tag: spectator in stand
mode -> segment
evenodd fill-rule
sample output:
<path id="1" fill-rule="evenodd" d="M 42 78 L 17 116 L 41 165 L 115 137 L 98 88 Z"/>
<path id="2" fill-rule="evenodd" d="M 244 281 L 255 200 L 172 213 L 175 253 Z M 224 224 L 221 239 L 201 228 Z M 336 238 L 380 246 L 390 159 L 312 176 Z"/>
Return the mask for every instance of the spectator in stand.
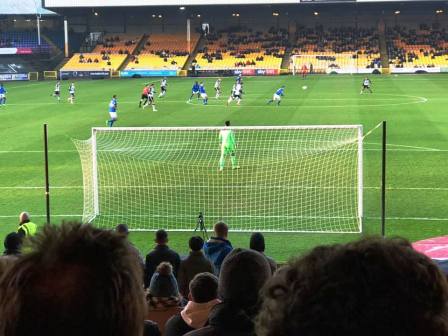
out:
<path id="1" fill-rule="evenodd" d="M 190 281 L 194 278 L 196 274 L 206 272 L 213 273 L 213 266 L 210 261 L 204 255 L 202 251 L 203 246 L 204 242 L 202 238 L 198 236 L 194 236 L 189 239 L 190 254 L 185 259 L 181 261 L 178 274 L 178 278 L 179 288 L 180 292 L 186 300 L 189 296 L 189 287 Z"/>
<path id="2" fill-rule="evenodd" d="M 271 272 L 273 275 L 277 268 L 277 264 L 274 259 L 265 255 L 264 253 L 265 251 L 265 241 L 264 237 L 262 233 L 256 232 L 251 235 L 250 240 L 250 249 L 254 250 L 264 255 L 267 260 L 269 264 L 271 269 Z"/>
<path id="3" fill-rule="evenodd" d="M 376 335 L 443 336 L 448 335 L 448 284 L 442 273 L 430 259 L 414 250 L 409 242 L 402 239 L 366 238 L 344 245 L 322 246 L 314 248 L 311 252 L 280 269 L 263 289 L 263 306 L 257 320 L 257 336 L 310 335 L 318 336 L 337 335 L 355 335 L 372 336 Z"/>
<path id="4" fill-rule="evenodd" d="M 154 322 L 149 320 L 145 320 L 144 323 L 144 327 L 143 336 L 161 336 L 161 333 L 157 324 L 157 323 Z"/>
<path id="5" fill-rule="evenodd" d="M 30 216 L 28 212 L 21 212 L 19 216 L 19 225 L 17 233 L 18 232 L 23 237 L 27 237 L 34 236 L 37 232 L 37 225 L 30 220 Z"/>
<path id="6" fill-rule="evenodd" d="M 214 232 L 215 236 L 213 236 L 205 243 L 204 248 L 204 253 L 207 258 L 211 261 L 214 267 L 215 274 L 219 276 L 220 269 L 224 259 L 232 250 L 233 248 L 230 241 L 228 239 L 228 227 L 226 223 L 222 222 L 219 222 L 214 225 Z"/>
<path id="7" fill-rule="evenodd" d="M 93 336 L 104 335 L 114 336 L 141 335 L 146 313 L 141 270 L 129 245 L 121 238 L 112 232 L 94 228 L 90 225 L 83 225 L 75 223 L 64 223 L 59 226 L 47 225 L 31 242 L 31 251 L 19 258 L 8 272 L 3 276 L 0 288 L 0 335 L 16 336 L 35 335 Z"/>
<path id="8" fill-rule="evenodd" d="M 145 269 L 145 287 L 149 287 L 151 279 L 156 270 L 156 268 L 161 262 L 165 261 L 170 263 L 173 267 L 173 272 L 175 277 L 177 276 L 180 263 L 180 257 L 178 253 L 172 250 L 168 246 L 168 235 L 165 230 L 161 229 L 156 232 L 155 237 L 156 247 L 146 256 Z"/>
<path id="9" fill-rule="evenodd" d="M 178 306 L 180 302 L 178 287 L 177 281 L 173 274 L 173 269 L 172 265 L 168 262 L 161 262 L 157 267 L 155 272 L 152 277 L 150 282 L 149 291 L 147 298 L 150 309 L 164 309 L 167 307 Z"/>
<path id="10" fill-rule="evenodd" d="M 156 297 L 164 297 L 179 296 L 178 285 L 176 279 L 173 274 L 173 269 L 172 265 L 168 262 L 161 262 L 157 267 L 155 272 L 151 278 L 149 290 L 152 295 Z"/>
<path id="11" fill-rule="evenodd" d="M 134 252 L 134 253 L 138 260 L 141 266 L 143 271 L 144 271 L 145 267 L 144 259 L 140 252 L 129 240 L 129 230 L 127 225 L 125 224 L 118 224 L 115 229 L 116 233 L 124 238 L 128 243 L 130 247 Z"/>
<path id="12" fill-rule="evenodd" d="M 217 297 L 218 282 L 218 278 L 210 273 L 206 272 L 204 273 L 198 273 L 192 280 L 189 285 L 189 302 L 181 312 L 168 320 L 165 327 L 165 336 L 181 336 L 188 332 L 205 326 L 210 312 L 213 307 L 221 301 Z"/>
<path id="13" fill-rule="evenodd" d="M 6 255 L 0 257 L 0 279 L 9 271 L 18 259 L 17 256 L 8 255 L 4 256 Z"/>
<path id="14" fill-rule="evenodd" d="M 219 277 L 218 296 L 222 303 L 218 304 L 211 310 L 208 320 L 208 325 L 200 329 L 187 333 L 186 336 L 204 336 L 227 335 L 250 336 L 254 336 L 254 324 L 253 320 L 258 313 L 260 307 L 259 292 L 266 282 L 271 276 L 271 271 L 269 265 L 264 256 L 257 252 L 252 250 L 237 248 L 230 253 L 225 259 L 222 265 L 221 273 Z"/>
<path id="15" fill-rule="evenodd" d="M 13 232 L 9 234 L 5 237 L 4 244 L 5 250 L 3 254 L 3 255 L 8 256 L 10 255 L 17 256 L 21 254 L 22 240 L 22 235 L 21 235 L 17 233 Z"/>

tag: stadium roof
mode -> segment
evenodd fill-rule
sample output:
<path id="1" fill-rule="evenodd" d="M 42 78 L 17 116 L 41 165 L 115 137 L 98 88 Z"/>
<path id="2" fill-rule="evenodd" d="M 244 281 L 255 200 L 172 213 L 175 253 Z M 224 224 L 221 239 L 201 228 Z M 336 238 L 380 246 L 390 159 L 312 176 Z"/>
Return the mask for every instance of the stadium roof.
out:
<path id="1" fill-rule="evenodd" d="M 34 15 L 38 14 L 45 15 L 58 15 L 53 12 L 46 9 L 42 8 L 41 0 L 0 0 L 0 15 Z"/>

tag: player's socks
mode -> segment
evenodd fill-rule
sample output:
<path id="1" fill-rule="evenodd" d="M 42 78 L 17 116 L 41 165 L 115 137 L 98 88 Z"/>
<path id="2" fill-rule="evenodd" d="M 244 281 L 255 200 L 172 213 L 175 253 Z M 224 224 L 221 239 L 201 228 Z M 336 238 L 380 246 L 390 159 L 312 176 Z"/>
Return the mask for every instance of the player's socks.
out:
<path id="1" fill-rule="evenodd" d="M 157 112 L 157 110 L 155 106 L 156 105 L 152 105 L 152 108 L 153 112 Z"/>
<path id="2" fill-rule="evenodd" d="M 239 167 L 237 163 L 237 161 L 236 156 L 231 156 L 232 169 L 238 169 Z"/>

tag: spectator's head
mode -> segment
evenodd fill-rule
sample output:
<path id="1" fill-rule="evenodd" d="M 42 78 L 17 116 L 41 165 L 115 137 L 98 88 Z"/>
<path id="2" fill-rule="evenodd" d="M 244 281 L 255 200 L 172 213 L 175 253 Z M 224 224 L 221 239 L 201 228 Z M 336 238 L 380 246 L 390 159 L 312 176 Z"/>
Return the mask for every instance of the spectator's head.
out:
<path id="1" fill-rule="evenodd" d="M 196 274 L 194 278 L 190 281 L 189 288 L 190 292 L 189 295 L 189 299 L 194 302 L 199 303 L 205 303 L 213 300 L 217 298 L 218 294 L 218 278 L 214 275 L 210 273 L 206 272 Z"/>
<path id="2" fill-rule="evenodd" d="M 19 216 L 19 225 L 30 222 L 30 216 L 28 212 L 21 212 Z"/>
<path id="3" fill-rule="evenodd" d="M 225 126 L 229 127 L 230 125 L 230 121 L 226 120 L 228 121 L 225 121 Z"/>
<path id="4" fill-rule="evenodd" d="M 157 271 L 160 275 L 167 276 L 173 274 L 173 268 L 170 262 L 161 262 L 156 268 L 156 273 Z"/>
<path id="5" fill-rule="evenodd" d="M 165 230 L 161 229 L 157 231 L 156 230 L 155 238 L 155 242 L 159 245 L 164 245 L 168 243 L 168 234 Z"/>
<path id="6" fill-rule="evenodd" d="M 201 250 L 202 249 L 204 244 L 204 240 L 199 236 L 194 236 L 190 238 L 189 243 L 190 250 L 196 252 Z"/>
<path id="7" fill-rule="evenodd" d="M 447 335 L 448 325 L 448 285 L 443 275 L 434 263 L 423 255 L 415 251 L 407 241 L 400 239 L 367 238 L 345 245 L 321 246 L 314 249 L 307 255 L 294 261 L 279 270 L 264 288 L 263 306 L 257 320 L 257 336 L 308 335 L 322 336 L 334 334 L 347 335 L 410 335 L 414 336 L 437 335 Z"/>
<path id="8" fill-rule="evenodd" d="M 125 224 L 118 224 L 116 227 L 116 233 L 124 237 L 127 237 L 129 234 L 129 230 L 127 225 Z"/>
<path id="9" fill-rule="evenodd" d="M 250 238 L 250 249 L 263 253 L 265 250 L 265 242 L 263 234 L 258 232 L 256 232 L 252 234 Z"/>
<path id="10" fill-rule="evenodd" d="M 20 254 L 20 252 L 22 244 L 22 236 L 16 232 L 12 232 L 7 235 L 4 241 L 5 252 L 3 253 L 6 255 L 15 255 Z"/>
<path id="11" fill-rule="evenodd" d="M 258 306 L 259 300 L 259 292 L 265 283 L 271 276 L 271 272 L 270 267 L 265 257 L 261 254 L 252 250 L 237 248 L 227 255 L 221 267 L 219 279 L 219 289 L 218 287 L 219 298 L 224 301 L 235 305 L 243 309 L 252 309 Z"/>
<path id="12" fill-rule="evenodd" d="M 134 253 L 123 239 L 111 231 L 102 231 L 91 226 L 72 223 L 65 223 L 60 226 L 46 226 L 31 242 L 31 251 L 19 259 L 2 279 L 0 290 L 0 312 L 2 319 L 0 326 L 0 334 L 12 336 L 39 335 L 91 336 L 98 335 L 113 335 L 117 336 L 141 334 L 146 311 L 142 280 L 142 272 Z"/>
<path id="13" fill-rule="evenodd" d="M 222 222 L 219 222 L 214 225 L 214 232 L 216 236 L 217 237 L 226 239 L 228 235 L 228 228 L 227 224 L 221 221 Z"/>

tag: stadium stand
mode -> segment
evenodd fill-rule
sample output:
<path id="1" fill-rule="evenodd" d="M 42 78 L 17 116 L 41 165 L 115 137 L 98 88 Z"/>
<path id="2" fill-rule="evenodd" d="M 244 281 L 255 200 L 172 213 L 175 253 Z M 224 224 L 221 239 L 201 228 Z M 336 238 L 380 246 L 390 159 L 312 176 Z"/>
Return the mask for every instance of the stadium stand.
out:
<path id="1" fill-rule="evenodd" d="M 47 54 L 51 52 L 50 45 L 43 39 L 41 39 L 41 45 L 38 44 L 38 38 L 36 33 L 24 32 L 14 32 L 0 32 L 0 48 L 18 48 L 23 50 L 18 53 L 28 53 Z"/>
<path id="2" fill-rule="evenodd" d="M 72 56 L 72 58 L 63 66 L 62 70 L 102 70 L 111 70 L 115 71 L 121 66 L 126 59 L 127 55 L 123 54 L 117 54 L 103 55 L 96 53 L 77 53 Z"/>
<path id="3" fill-rule="evenodd" d="M 312 65 L 313 71 L 317 73 L 335 69 L 339 69 L 354 72 L 358 69 L 381 68 L 379 45 L 379 40 L 378 33 L 373 29 L 347 27 L 329 28 L 319 26 L 315 28 L 303 28 L 299 30 L 297 41 L 292 50 L 292 54 L 301 55 L 300 64 L 304 64 L 308 66 Z"/>
<path id="4" fill-rule="evenodd" d="M 179 70 L 183 68 L 190 54 L 188 47 L 188 43 L 184 34 L 151 34 L 142 49 L 137 55 L 131 56 L 132 58 L 126 69 L 166 69 Z M 190 43 L 192 52 L 196 48 L 199 38 L 199 34 L 192 34 Z"/>
<path id="5" fill-rule="evenodd" d="M 280 69 L 285 50 L 288 45 L 288 35 L 286 31 L 282 30 L 276 30 L 272 28 L 267 32 L 258 31 L 254 32 L 250 29 L 245 28 L 241 29 L 232 29 L 220 31 L 207 36 L 207 42 L 204 48 L 200 50 L 196 57 L 196 64 L 200 69 L 207 70 L 236 69 L 242 68 L 257 69 Z"/>
<path id="6" fill-rule="evenodd" d="M 433 29 L 423 23 L 418 29 L 409 29 L 405 27 L 396 26 L 388 29 L 386 33 L 387 37 L 389 62 L 392 68 L 423 68 L 448 67 L 448 33 L 446 29 Z"/>
<path id="7" fill-rule="evenodd" d="M 74 54 L 61 70 L 109 70 L 116 71 L 122 66 L 128 56 L 135 51 L 142 37 L 141 35 L 114 34 L 104 35 L 103 41 L 97 44 L 93 51 L 89 53 L 78 53 Z"/>
<path id="8" fill-rule="evenodd" d="M 68 35 L 69 41 L 70 51 L 73 52 L 77 52 L 79 51 L 86 33 L 69 32 L 69 37 Z M 54 31 L 46 30 L 42 33 L 51 40 L 60 50 L 64 50 L 64 32 L 62 31 Z"/>
<path id="9" fill-rule="evenodd" d="M 139 41 L 143 37 L 140 35 L 116 34 L 108 34 L 104 36 L 104 37 L 102 42 L 98 43 L 92 53 L 109 54 L 132 54 L 135 50 Z"/>

